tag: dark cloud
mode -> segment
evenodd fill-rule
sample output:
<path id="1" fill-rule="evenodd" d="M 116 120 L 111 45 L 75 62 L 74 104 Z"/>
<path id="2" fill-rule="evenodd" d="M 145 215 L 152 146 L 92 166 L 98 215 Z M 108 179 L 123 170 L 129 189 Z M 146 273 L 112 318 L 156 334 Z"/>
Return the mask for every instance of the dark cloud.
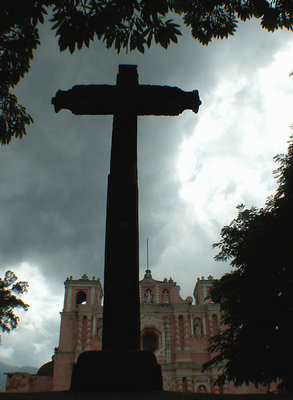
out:
<path id="1" fill-rule="evenodd" d="M 251 203 L 266 197 L 265 189 L 271 190 L 271 168 L 267 171 L 271 156 L 277 152 L 266 146 L 269 156 L 263 156 L 254 150 L 254 142 L 247 127 L 240 124 L 239 119 L 248 109 L 251 114 L 247 117 L 261 127 L 257 115 L 262 115 L 263 105 L 260 100 L 257 72 L 272 62 L 277 51 L 281 51 L 289 42 L 289 32 L 266 33 L 260 30 L 257 23 L 242 23 L 236 36 L 226 41 L 216 41 L 206 48 L 191 39 L 186 29 L 178 45 L 172 45 L 167 51 L 155 46 L 144 55 L 134 53 L 118 55 L 97 43 L 72 55 L 59 52 L 54 34 L 45 27 L 41 30 L 41 47 L 36 51 L 31 71 L 16 89 L 17 96 L 33 116 L 35 123 L 28 130 L 28 135 L 22 141 L 14 140 L 9 146 L 1 148 L 0 233 L 1 274 L 8 267 L 13 269 L 25 262 L 34 267 L 44 279 L 40 287 L 48 286 L 48 304 L 52 299 L 53 293 L 59 293 L 60 299 L 56 311 L 56 320 L 49 320 L 45 331 L 54 331 L 59 323 L 57 310 L 61 309 L 64 277 L 71 275 L 78 279 L 83 273 L 103 277 L 104 241 L 107 179 L 110 155 L 112 118 L 101 116 L 75 116 L 65 110 L 56 115 L 50 101 L 58 89 L 68 89 L 77 84 L 102 83 L 115 84 L 119 63 L 137 64 L 141 83 L 177 86 L 185 90 L 199 89 L 203 103 L 197 116 L 187 111 L 179 117 L 139 117 L 138 144 L 140 218 L 140 267 L 142 273 L 146 265 L 146 239 L 150 237 L 150 261 L 154 276 L 158 279 L 171 275 L 181 286 L 184 297 L 192 293 L 197 276 L 213 274 L 218 277 L 229 267 L 224 264 L 214 264 L 211 244 L 219 239 L 220 228 L 235 216 L 235 206 L 244 199 Z M 42 348 L 31 358 L 29 347 L 21 347 L 24 340 L 55 347 L 58 332 L 48 336 L 42 330 L 37 341 L 37 329 L 32 336 L 22 327 L 11 336 L 19 362 L 36 364 L 37 356 L 45 362 L 49 352 Z M 179 179 L 178 166 L 182 143 L 195 137 L 194 158 L 191 163 L 193 171 L 185 183 Z M 239 186 L 245 178 L 234 173 L 237 158 L 239 173 L 243 173 L 248 165 L 252 171 L 260 163 L 263 169 L 259 189 Z M 227 86 L 239 87 L 231 98 Z M 14 346 L 5 336 L 9 349 Z M 188 195 L 182 190 L 190 184 Z M 33 307 L 28 315 L 36 315 Z M 47 320 L 43 314 L 39 323 Z M 226 181 L 220 184 L 222 174 Z M 28 322 L 33 318 L 24 316 Z M 205 121 L 213 122 L 212 126 Z"/>

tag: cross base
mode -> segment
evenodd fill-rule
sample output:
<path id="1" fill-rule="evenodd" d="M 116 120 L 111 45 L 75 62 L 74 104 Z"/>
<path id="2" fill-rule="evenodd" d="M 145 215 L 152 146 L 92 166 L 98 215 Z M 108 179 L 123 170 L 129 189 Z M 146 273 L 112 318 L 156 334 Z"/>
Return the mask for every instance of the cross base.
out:
<path id="1" fill-rule="evenodd" d="M 161 368 L 157 361 L 155 356 L 152 352 L 144 351 L 87 351 L 80 354 L 77 363 L 73 367 L 72 377 L 70 390 L 137 390 L 141 391 L 150 390 L 162 390 L 162 379 Z"/>

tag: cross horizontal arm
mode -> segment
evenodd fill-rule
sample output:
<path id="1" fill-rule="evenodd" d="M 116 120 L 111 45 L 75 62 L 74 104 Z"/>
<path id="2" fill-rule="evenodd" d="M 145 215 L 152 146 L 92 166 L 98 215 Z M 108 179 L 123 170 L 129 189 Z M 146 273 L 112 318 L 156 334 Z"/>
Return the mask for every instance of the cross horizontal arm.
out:
<path id="1" fill-rule="evenodd" d="M 178 115 L 188 108 L 197 114 L 201 102 L 197 90 L 187 92 L 175 87 L 152 85 L 138 85 L 127 90 L 116 86 L 108 85 L 78 85 L 66 91 L 58 91 L 52 100 L 56 113 L 62 109 L 67 109 L 77 115 L 110 115 L 118 113 L 132 113 L 138 115 L 157 115 L 174 116 Z"/>

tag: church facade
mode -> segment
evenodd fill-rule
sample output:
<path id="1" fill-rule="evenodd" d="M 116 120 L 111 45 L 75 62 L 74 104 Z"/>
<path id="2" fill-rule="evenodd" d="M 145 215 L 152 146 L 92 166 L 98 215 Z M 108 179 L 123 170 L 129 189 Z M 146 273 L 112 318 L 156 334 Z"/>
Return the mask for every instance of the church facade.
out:
<path id="1" fill-rule="evenodd" d="M 218 333 L 220 324 L 220 309 L 219 304 L 214 304 L 207 297 L 209 288 L 215 280 L 210 276 L 206 279 L 199 277 L 194 287 L 193 297 L 189 296 L 184 300 L 180 295 L 180 287 L 171 278 L 160 281 L 152 278 L 151 271 L 147 269 L 143 278 L 140 282 L 141 338 L 141 349 L 153 351 L 162 370 L 163 388 L 167 391 L 215 393 L 256 393 L 265 392 L 264 388 L 256 389 L 253 385 L 235 388 L 233 384 L 228 384 L 221 387 L 216 386 L 217 370 L 211 369 L 201 373 L 202 364 L 210 359 L 210 355 L 207 351 L 209 337 Z M 64 306 L 61 315 L 61 321 L 59 345 L 55 350 L 53 361 L 42 366 L 37 375 L 23 374 L 20 378 L 19 373 L 8 374 L 7 385 L 7 391 L 18 391 L 15 381 L 21 382 L 21 378 L 27 391 L 40 391 L 40 387 L 44 386 L 44 390 L 56 391 L 69 389 L 73 365 L 81 352 L 89 350 L 102 350 L 102 322 L 103 308 L 102 304 L 103 292 L 100 280 L 94 277 L 90 279 L 84 274 L 80 279 L 75 280 L 71 277 L 66 279 L 65 286 Z M 117 313 L 128 313 L 123 307 L 123 292 L 121 292 L 121 304 L 117 304 Z M 117 326 L 117 336 L 124 327 Z"/>
<path id="2" fill-rule="evenodd" d="M 220 319 L 219 305 L 213 304 L 206 299 L 209 287 L 213 282 L 212 278 L 198 280 L 194 290 L 195 305 L 191 305 L 194 299 L 190 296 L 183 300 L 180 295 L 180 288 L 171 278 L 161 281 L 153 279 L 150 270 L 146 270 L 144 277 L 140 282 L 141 334 L 141 349 L 154 351 L 162 370 L 164 390 L 198 392 L 198 391 L 207 392 L 215 391 L 213 382 L 217 376 L 201 373 L 201 366 L 209 357 L 206 351 L 209 337 L 217 332 Z M 80 280 L 69 279 L 65 280 L 65 293 L 64 306 L 61 316 L 60 343 L 54 357 L 54 369 L 53 386 L 55 390 L 69 389 L 72 366 L 76 361 L 80 352 L 88 350 L 101 350 L 102 342 L 102 288 L 99 280 L 90 280 L 84 275 Z M 121 304 L 117 306 L 117 312 L 128 312 L 123 309 L 123 293 L 121 293 Z M 123 327 L 117 327 L 117 336 Z"/>

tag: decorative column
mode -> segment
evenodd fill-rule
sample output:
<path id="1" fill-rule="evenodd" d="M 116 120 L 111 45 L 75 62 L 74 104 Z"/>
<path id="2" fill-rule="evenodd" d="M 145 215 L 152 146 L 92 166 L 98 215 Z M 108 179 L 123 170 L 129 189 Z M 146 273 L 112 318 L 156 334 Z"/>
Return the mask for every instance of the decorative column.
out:
<path id="1" fill-rule="evenodd" d="M 189 350 L 190 350 L 190 342 L 188 328 L 189 324 L 188 321 L 188 317 L 189 316 L 185 315 L 183 317 L 184 338 L 184 349 Z"/>
<path id="2" fill-rule="evenodd" d="M 187 391 L 189 392 L 193 392 L 193 381 L 191 376 L 188 376 L 187 379 Z"/>
<path id="3" fill-rule="evenodd" d="M 203 335 L 206 336 L 207 336 L 206 324 L 206 320 L 205 313 L 202 313 L 202 321 Z"/>
<path id="4" fill-rule="evenodd" d="M 182 377 L 176 377 L 176 387 L 178 392 L 183 392 L 183 382 Z"/>
<path id="5" fill-rule="evenodd" d="M 180 332 L 179 319 L 179 315 L 175 315 L 174 318 L 175 316 L 175 339 L 176 351 L 181 350 L 180 341 Z"/>
<path id="6" fill-rule="evenodd" d="M 171 343 L 170 326 L 170 317 L 164 317 L 164 321 L 165 339 L 166 357 L 166 363 L 172 363 Z"/>
<path id="7" fill-rule="evenodd" d="M 192 339 L 194 335 L 193 317 L 194 316 L 190 315 L 190 329 Z"/>
<path id="8" fill-rule="evenodd" d="M 82 349 L 82 316 L 80 315 L 78 315 L 78 320 L 77 337 L 77 345 L 76 350 L 80 352 Z"/>
<path id="9" fill-rule="evenodd" d="M 86 344 L 85 348 L 86 350 L 90 350 L 91 346 L 91 336 L 92 319 L 88 314 L 87 316 L 86 333 Z"/>
<path id="10" fill-rule="evenodd" d="M 155 286 L 155 301 L 154 301 L 157 305 L 159 302 L 159 295 L 160 291 L 159 293 L 159 287 L 157 286 Z"/>

